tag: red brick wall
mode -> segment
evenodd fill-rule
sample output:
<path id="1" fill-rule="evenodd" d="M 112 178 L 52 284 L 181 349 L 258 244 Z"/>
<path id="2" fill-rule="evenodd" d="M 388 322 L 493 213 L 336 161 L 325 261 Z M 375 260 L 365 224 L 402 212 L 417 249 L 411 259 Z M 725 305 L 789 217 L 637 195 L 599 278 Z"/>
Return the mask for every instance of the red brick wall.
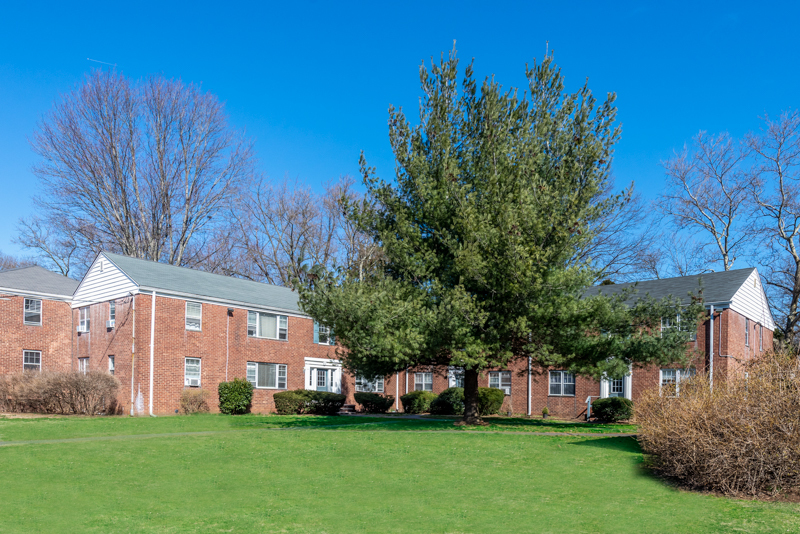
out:
<path id="1" fill-rule="evenodd" d="M 23 371 L 23 350 L 41 351 L 41 368 L 46 371 L 69 370 L 71 365 L 71 328 L 69 303 L 42 299 L 42 326 L 24 324 L 24 296 L 2 294 L 0 304 L 0 374 L 16 373 Z"/>

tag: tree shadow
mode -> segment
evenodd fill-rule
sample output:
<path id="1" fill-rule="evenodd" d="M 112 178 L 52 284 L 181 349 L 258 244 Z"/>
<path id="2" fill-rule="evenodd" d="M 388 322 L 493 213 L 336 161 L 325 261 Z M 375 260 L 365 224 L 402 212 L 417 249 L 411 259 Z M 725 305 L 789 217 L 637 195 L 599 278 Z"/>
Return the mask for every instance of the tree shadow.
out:
<path id="1" fill-rule="evenodd" d="M 639 443 L 634 437 L 620 436 L 600 437 L 596 438 L 586 438 L 569 444 L 572 446 L 591 447 L 609 450 L 613 450 L 636 454 L 642 453 Z"/>

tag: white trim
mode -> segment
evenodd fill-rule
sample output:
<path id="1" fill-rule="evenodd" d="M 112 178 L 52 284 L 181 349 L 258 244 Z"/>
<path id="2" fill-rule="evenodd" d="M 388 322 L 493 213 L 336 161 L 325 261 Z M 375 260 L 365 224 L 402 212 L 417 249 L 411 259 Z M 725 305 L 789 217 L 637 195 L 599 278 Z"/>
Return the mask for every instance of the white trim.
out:
<path id="1" fill-rule="evenodd" d="M 36 298 L 47 300 L 70 302 L 72 301 L 72 296 L 59 295 L 32 291 L 28 291 L 11 288 L 0 287 L 0 293 L 14 296 L 18 296 Z"/>
<path id="2" fill-rule="evenodd" d="M 202 358 L 198 357 L 184 357 L 184 387 L 201 387 L 202 383 Z M 186 372 L 186 367 L 188 359 L 196 360 L 197 362 L 198 369 L 197 384 L 191 384 L 187 383 L 188 379 Z"/>
<path id="3" fill-rule="evenodd" d="M 200 302 L 250 310 L 263 311 L 270 313 L 277 314 L 294 316 L 304 318 L 311 318 L 309 316 L 297 311 L 274 307 L 269 307 L 261 305 L 231 300 L 218 299 L 211 297 L 173 291 L 164 291 L 160 289 L 146 286 L 139 286 L 140 292 L 149 294 L 151 292 L 156 291 L 162 297 L 173 298 L 183 300 L 192 300 Z"/>
<path id="4" fill-rule="evenodd" d="M 22 368 L 24 372 L 25 370 L 25 353 L 33 353 L 38 354 L 39 363 L 38 364 L 38 371 L 41 372 L 42 368 L 42 351 L 38 350 L 27 350 L 23 349 L 23 357 Z M 30 365 L 35 365 L 33 364 L 27 364 Z M 28 369 L 31 370 L 33 369 Z"/>

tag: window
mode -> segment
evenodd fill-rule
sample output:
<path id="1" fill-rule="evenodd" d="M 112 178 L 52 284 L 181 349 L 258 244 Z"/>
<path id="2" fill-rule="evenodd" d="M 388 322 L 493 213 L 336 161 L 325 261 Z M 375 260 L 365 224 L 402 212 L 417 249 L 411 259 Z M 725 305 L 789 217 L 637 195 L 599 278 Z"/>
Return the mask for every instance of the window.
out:
<path id="1" fill-rule="evenodd" d="M 110 301 L 109 306 L 109 321 L 115 321 L 115 317 L 116 311 L 115 301 Z"/>
<path id="2" fill-rule="evenodd" d="M 506 395 L 511 395 L 511 371 L 504 371 L 500 372 L 489 372 L 489 387 L 492 388 L 502 389 Z"/>
<path id="3" fill-rule="evenodd" d="M 457 387 L 464 388 L 464 369 L 459 367 L 452 367 L 448 369 L 448 387 Z"/>
<path id="4" fill-rule="evenodd" d="M 42 325 L 42 318 L 41 311 L 42 301 L 37 299 L 26 299 L 24 301 L 24 324 L 29 325 Z"/>
<path id="5" fill-rule="evenodd" d="M 662 338 L 664 332 L 671 329 L 677 329 L 683 332 L 688 332 L 689 327 L 689 323 L 685 322 L 681 323 L 681 318 L 679 314 L 674 317 L 661 317 L 661 328 Z M 689 332 L 690 337 L 690 341 L 696 341 L 696 331 Z"/>
<path id="6" fill-rule="evenodd" d="M 415 373 L 414 391 L 432 391 L 432 373 Z"/>
<path id="7" fill-rule="evenodd" d="M 79 358 L 78 361 L 78 371 L 81 373 L 85 374 L 88 372 L 89 364 L 89 360 L 88 356 L 83 358 Z"/>
<path id="8" fill-rule="evenodd" d="M 696 372 L 695 369 L 660 369 L 660 383 L 661 391 L 669 396 L 674 396 L 678 395 L 680 387 L 680 382 L 695 376 Z"/>
<path id="9" fill-rule="evenodd" d="M 759 325 L 759 350 L 762 351 L 763 351 L 763 325 Z"/>
<path id="10" fill-rule="evenodd" d="M 201 358 L 185 358 L 185 386 L 195 387 L 199 387 L 201 382 Z"/>
<path id="11" fill-rule="evenodd" d="M 750 324 L 748 318 L 745 318 L 745 346 L 749 346 L 749 328 Z"/>
<path id="12" fill-rule="evenodd" d="M 255 388 L 283 389 L 287 389 L 287 365 L 266 363 L 247 362 L 247 380 L 251 382 Z"/>
<path id="13" fill-rule="evenodd" d="M 260 312 L 248 311 L 248 336 L 272 339 L 287 340 L 288 336 L 288 317 Z"/>
<path id="14" fill-rule="evenodd" d="M 314 343 L 328 345 L 335 345 L 335 338 L 332 329 L 328 326 L 319 324 L 315 320 L 314 325 Z"/>
<path id="15" fill-rule="evenodd" d="M 356 377 L 355 390 L 357 392 L 369 392 L 384 393 L 384 378 L 377 378 L 373 380 L 369 380 L 363 377 Z"/>
<path id="16" fill-rule="evenodd" d="M 110 374 L 113 375 L 115 374 L 115 356 L 113 355 L 109 355 L 108 358 L 108 369 Z"/>
<path id="17" fill-rule="evenodd" d="M 79 309 L 79 325 L 78 332 L 88 333 L 90 329 L 90 320 L 89 307 L 88 306 Z"/>
<path id="18" fill-rule="evenodd" d="M 186 330 L 198 331 L 202 331 L 202 304 L 200 303 L 186 301 L 185 318 L 185 326 Z"/>
<path id="19" fill-rule="evenodd" d="M 572 373 L 565 371 L 550 371 L 549 376 L 549 395 L 554 396 L 575 396 L 575 378 Z"/>
<path id="20" fill-rule="evenodd" d="M 23 370 L 40 371 L 41 369 L 41 351 L 23 351 Z"/>
<path id="21" fill-rule="evenodd" d="M 623 379 L 608 379 L 609 389 L 609 397 L 624 397 L 625 395 L 624 382 L 626 381 Z"/>

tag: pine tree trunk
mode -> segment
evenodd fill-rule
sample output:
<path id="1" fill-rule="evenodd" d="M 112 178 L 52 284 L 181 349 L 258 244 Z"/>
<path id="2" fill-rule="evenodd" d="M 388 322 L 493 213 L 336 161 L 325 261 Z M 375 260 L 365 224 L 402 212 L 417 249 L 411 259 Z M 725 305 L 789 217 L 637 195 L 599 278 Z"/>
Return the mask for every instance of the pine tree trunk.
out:
<path id="1" fill-rule="evenodd" d="M 480 424 L 482 421 L 480 417 L 479 407 L 478 386 L 478 370 L 474 369 L 464 369 L 464 410 L 463 423 L 469 425 Z"/>

